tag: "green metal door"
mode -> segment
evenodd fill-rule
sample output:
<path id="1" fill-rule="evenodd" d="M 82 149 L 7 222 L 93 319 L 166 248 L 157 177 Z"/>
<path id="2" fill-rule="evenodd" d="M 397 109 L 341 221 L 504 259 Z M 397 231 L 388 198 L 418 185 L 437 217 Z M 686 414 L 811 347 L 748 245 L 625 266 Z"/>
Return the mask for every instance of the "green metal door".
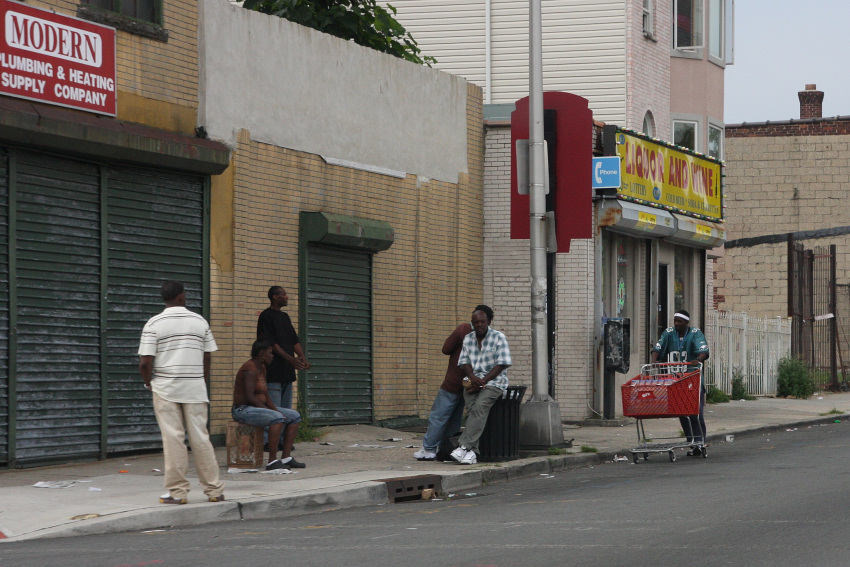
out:
<path id="1" fill-rule="evenodd" d="M 187 308 L 202 314 L 204 270 L 204 180 L 199 177 L 125 167 L 109 167 L 107 174 L 108 230 L 108 279 L 105 363 L 108 376 L 108 453 L 161 447 L 161 439 L 151 404 L 151 395 L 143 387 L 138 371 L 138 347 L 141 330 L 148 318 L 162 311 L 164 307 L 159 291 L 162 282 L 171 279 L 183 282 L 187 293 Z"/>
<path id="2" fill-rule="evenodd" d="M 304 387 L 304 399 L 310 420 L 322 424 L 372 423 L 372 356 L 371 253 L 332 247 L 309 245 L 307 249 L 306 276 L 306 337 L 302 337 L 312 368 L 307 372 Z"/>
<path id="3" fill-rule="evenodd" d="M 101 424 L 100 327 L 100 177 L 97 165 L 19 151 L 16 155 L 14 248 L 16 264 L 14 290 L 17 303 L 14 328 L 16 350 L 13 365 L 15 372 L 16 424 L 16 462 L 34 462 L 61 459 L 65 457 L 96 458 L 100 452 Z"/>

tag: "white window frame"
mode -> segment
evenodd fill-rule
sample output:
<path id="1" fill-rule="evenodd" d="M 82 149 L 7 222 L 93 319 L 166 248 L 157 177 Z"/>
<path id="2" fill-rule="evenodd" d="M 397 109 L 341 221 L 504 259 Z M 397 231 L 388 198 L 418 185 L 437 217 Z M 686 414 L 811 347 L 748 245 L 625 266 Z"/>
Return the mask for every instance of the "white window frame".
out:
<path id="1" fill-rule="evenodd" d="M 704 45 L 705 19 L 705 0 L 673 0 L 673 50 L 678 51 L 693 52 L 703 49 Z M 678 22 L 679 16 L 680 3 L 690 3 L 692 9 L 689 15 L 692 21 L 690 41 L 686 42 L 680 35 Z"/>
<path id="2" fill-rule="evenodd" d="M 688 124 L 693 126 L 694 132 L 694 148 L 687 148 L 699 152 L 701 147 L 700 140 L 701 142 L 700 133 L 700 122 L 701 121 L 687 118 L 673 118 L 672 123 L 672 135 L 673 143 L 676 144 L 676 124 Z"/>
<path id="3" fill-rule="evenodd" d="M 707 38 L 706 42 L 709 59 L 718 63 L 722 63 L 724 52 L 725 54 L 724 39 L 724 27 L 725 22 L 724 11 L 724 0 L 706 0 Z"/>
<path id="4" fill-rule="evenodd" d="M 730 65 L 734 64 L 734 12 L 735 0 L 725 0 L 724 7 L 725 7 L 724 14 L 725 21 L 724 30 L 724 65 Z"/>
<path id="5" fill-rule="evenodd" d="M 708 127 L 708 133 L 706 154 L 717 159 L 724 160 L 725 140 L 725 128 L 717 123 L 709 122 Z M 719 153 L 715 156 L 711 156 L 710 150 L 711 138 L 711 134 L 713 130 L 720 131 L 719 146 Z"/>
<path id="6" fill-rule="evenodd" d="M 645 38 L 655 40 L 655 0 L 643 0 L 642 21 L 642 31 Z"/>

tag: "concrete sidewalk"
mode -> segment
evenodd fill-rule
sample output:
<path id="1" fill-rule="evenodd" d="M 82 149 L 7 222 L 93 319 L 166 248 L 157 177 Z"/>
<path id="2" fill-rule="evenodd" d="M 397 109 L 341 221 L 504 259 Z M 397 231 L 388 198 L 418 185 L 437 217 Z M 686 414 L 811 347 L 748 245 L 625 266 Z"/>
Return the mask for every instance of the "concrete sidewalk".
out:
<path id="1" fill-rule="evenodd" d="M 370 426 L 337 426 L 327 428 L 320 442 L 298 443 L 294 455 L 308 467 L 289 474 L 248 473 L 224 474 L 226 502 L 208 503 L 193 473 L 189 504 L 180 506 L 158 504 L 158 497 L 162 492 L 162 453 L 113 459 L 97 462 L 0 471 L 0 542 L 194 525 L 227 520 L 272 518 L 357 506 L 385 504 L 391 501 L 384 480 L 435 474 L 445 494 L 474 490 L 485 482 L 503 482 L 516 478 L 612 461 L 615 455 L 629 456 L 629 449 L 636 445 L 637 437 L 633 419 L 622 425 L 565 426 L 565 439 L 573 439 L 573 448 L 563 455 L 527 457 L 509 462 L 463 466 L 455 463 L 417 462 L 411 455 L 421 445 L 421 435 Z M 705 416 L 709 435 L 709 457 L 723 452 L 727 436 L 737 436 L 845 420 L 844 413 L 850 412 L 850 393 L 824 393 L 804 401 L 768 398 L 706 406 Z M 680 429 L 677 419 L 644 420 L 646 432 L 651 437 L 678 437 Z M 52 482 L 69 485 L 64 488 L 37 488 L 36 482 Z M 220 464 L 226 463 L 225 449 L 216 450 Z M 583 446 L 595 448 L 598 452 L 580 452 Z"/>

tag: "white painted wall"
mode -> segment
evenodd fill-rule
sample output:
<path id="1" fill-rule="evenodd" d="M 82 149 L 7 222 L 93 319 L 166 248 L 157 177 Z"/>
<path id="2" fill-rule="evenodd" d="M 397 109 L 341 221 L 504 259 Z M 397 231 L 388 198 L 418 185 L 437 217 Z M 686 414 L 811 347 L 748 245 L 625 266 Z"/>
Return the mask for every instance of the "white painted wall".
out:
<path id="1" fill-rule="evenodd" d="M 205 0 L 200 3 L 199 55 L 200 63 L 199 124 L 205 127 L 210 137 L 235 146 L 236 132 L 246 128 L 257 141 L 355 163 L 456 183 L 459 173 L 467 173 L 467 82 L 462 78 L 386 55 L 279 18 L 239 8 L 226 0 Z"/>

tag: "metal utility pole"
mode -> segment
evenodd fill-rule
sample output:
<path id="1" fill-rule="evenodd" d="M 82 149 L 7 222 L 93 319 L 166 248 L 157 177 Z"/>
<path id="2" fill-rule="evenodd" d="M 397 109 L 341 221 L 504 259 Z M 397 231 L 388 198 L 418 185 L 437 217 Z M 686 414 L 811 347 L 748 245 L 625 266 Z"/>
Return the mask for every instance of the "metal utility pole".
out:
<path id="1" fill-rule="evenodd" d="M 520 439 L 523 446 L 547 447 L 563 443 L 564 439 L 559 405 L 548 395 L 547 312 L 546 214 L 545 179 L 549 172 L 545 170 L 544 149 L 544 123 L 542 65 L 542 19 L 541 0 L 529 0 L 529 177 L 531 300 L 532 365 L 533 388 L 531 400 L 522 406 Z"/>

